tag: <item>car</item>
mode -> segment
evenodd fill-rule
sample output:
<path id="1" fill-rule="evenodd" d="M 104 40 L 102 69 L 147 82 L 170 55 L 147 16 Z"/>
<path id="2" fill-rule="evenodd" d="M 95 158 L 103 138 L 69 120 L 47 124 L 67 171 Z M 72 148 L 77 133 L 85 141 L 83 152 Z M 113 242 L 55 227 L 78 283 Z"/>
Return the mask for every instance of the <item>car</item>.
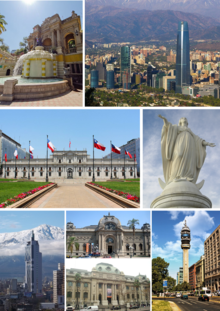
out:
<path id="1" fill-rule="evenodd" d="M 71 306 L 67 306 L 66 311 L 74 311 L 74 308 Z"/>
<path id="2" fill-rule="evenodd" d="M 188 299 L 188 294 L 182 294 L 181 297 L 181 299 Z"/>
<path id="3" fill-rule="evenodd" d="M 119 306 L 112 306 L 111 310 L 120 310 L 122 308 Z"/>
<path id="4" fill-rule="evenodd" d="M 206 295 L 201 295 L 198 297 L 198 301 L 201 301 L 199 300 L 204 301 L 209 301 L 209 297 Z"/>
<path id="5" fill-rule="evenodd" d="M 181 293 L 177 293 L 176 296 L 176 298 L 181 298 Z"/>

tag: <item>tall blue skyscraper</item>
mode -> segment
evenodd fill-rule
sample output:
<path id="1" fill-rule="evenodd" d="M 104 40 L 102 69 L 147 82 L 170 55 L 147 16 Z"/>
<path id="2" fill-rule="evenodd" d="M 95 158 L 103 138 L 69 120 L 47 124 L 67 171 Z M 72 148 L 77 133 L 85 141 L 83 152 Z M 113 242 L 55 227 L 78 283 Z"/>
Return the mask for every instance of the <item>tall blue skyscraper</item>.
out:
<path id="1" fill-rule="evenodd" d="M 27 242 L 27 246 L 25 248 L 25 284 L 26 282 L 28 292 L 37 293 L 42 293 L 42 254 L 39 250 L 39 243 L 34 238 L 34 233 L 32 230 L 32 234 L 31 241 Z"/>
<path id="2" fill-rule="evenodd" d="M 177 43 L 177 47 L 176 68 L 176 93 L 182 93 L 182 86 L 185 86 L 190 85 L 190 51 L 189 36 L 188 23 L 186 22 L 181 21 L 178 25 Z"/>
<path id="3" fill-rule="evenodd" d="M 121 85 L 123 82 L 123 74 L 127 74 L 129 77 L 129 81 L 128 81 L 130 84 L 131 68 L 131 55 L 130 46 L 122 46 L 121 49 L 121 63 L 120 67 L 121 79 Z"/>

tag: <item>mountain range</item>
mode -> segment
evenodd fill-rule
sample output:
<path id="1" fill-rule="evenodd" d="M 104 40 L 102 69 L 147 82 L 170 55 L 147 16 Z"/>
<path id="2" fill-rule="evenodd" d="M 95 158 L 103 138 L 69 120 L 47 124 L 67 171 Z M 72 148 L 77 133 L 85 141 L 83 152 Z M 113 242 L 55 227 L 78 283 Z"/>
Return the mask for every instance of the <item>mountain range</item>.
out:
<path id="1" fill-rule="evenodd" d="M 219 20 L 220 0 L 86 0 L 86 8 L 87 10 L 87 5 L 92 4 L 98 6 L 113 6 L 121 8 L 130 8 L 142 10 L 169 10 L 180 11 L 190 13 L 199 14 L 210 17 L 215 18 Z"/>
<path id="2" fill-rule="evenodd" d="M 16 278 L 23 279 L 25 272 L 25 261 L 24 257 L 25 253 L 25 247 L 27 242 L 30 241 L 32 234 L 32 229 L 34 232 L 35 238 L 39 243 L 40 252 L 42 252 L 42 269 L 43 277 L 49 277 L 51 280 L 53 275 L 53 270 L 56 270 L 58 267 L 58 263 L 64 263 L 64 230 L 58 227 L 47 225 L 45 224 L 29 230 L 24 230 L 19 232 L 7 233 L 0 233 L 0 274 L 1 278 Z"/>
<path id="3" fill-rule="evenodd" d="M 87 4 L 86 9 L 86 40 L 92 42 L 106 43 L 115 42 L 136 42 L 152 40 L 175 40 L 177 36 L 178 23 L 180 20 L 187 21 L 189 25 L 190 37 L 198 40 L 205 39 L 220 39 L 220 31 L 218 31 L 220 26 L 220 21 L 216 19 L 203 16 L 197 14 L 187 13 L 179 11 L 167 10 L 165 11 L 161 10 L 153 11 L 130 8 L 122 8 L 110 6 L 98 6 Z"/>

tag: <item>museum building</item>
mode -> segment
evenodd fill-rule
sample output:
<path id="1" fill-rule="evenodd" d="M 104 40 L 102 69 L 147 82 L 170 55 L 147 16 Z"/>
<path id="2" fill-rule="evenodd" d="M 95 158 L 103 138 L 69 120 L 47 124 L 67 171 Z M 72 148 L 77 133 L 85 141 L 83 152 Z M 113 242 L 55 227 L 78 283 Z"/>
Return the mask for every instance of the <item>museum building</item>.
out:
<path id="1" fill-rule="evenodd" d="M 70 255 L 78 256 L 79 255 L 87 255 L 93 251 L 97 251 L 104 255 L 105 254 L 110 254 L 115 253 L 120 257 L 127 256 L 131 255 L 144 256 L 150 257 L 150 225 L 146 223 L 142 227 L 141 229 L 135 229 L 135 235 L 133 235 L 133 230 L 126 226 L 122 226 L 120 220 L 114 216 L 109 213 L 107 216 L 103 216 L 99 221 L 98 225 L 87 226 L 83 228 L 79 229 L 75 227 L 73 223 L 69 222 L 67 224 L 66 234 L 67 242 L 69 237 L 76 237 L 79 245 L 79 249 L 74 249 L 72 255 L 67 249 L 67 256 Z"/>
<path id="2" fill-rule="evenodd" d="M 80 151 L 56 151 L 56 149 L 48 159 L 48 175 L 49 179 L 92 179 L 93 171 L 93 159 L 88 155 L 86 150 Z M 5 166 L 5 161 L 3 161 L 3 174 L 5 177 L 5 167 L 6 169 L 6 178 L 14 178 L 16 168 L 16 178 L 27 178 L 29 169 L 29 157 L 17 159 L 15 164 L 15 158 L 9 159 L 9 156 Z M 110 179 L 111 175 L 111 159 L 94 159 L 94 169 L 95 179 L 101 180 Z M 39 159 L 35 158 L 30 160 L 30 179 L 46 179 L 46 158 Z M 124 160 L 114 159 L 112 162 L 112 178 L 124 178 Z M 126 178 L 133 178 L 137 173 L 137 164 L 133 161 L 129 159 L 125 159 L 125 173 Z"/>
<path id="3" fill-rule="evenodd" d="M 99 307 L 112 305 L 115 306 L 119 305 L 122 306 L 128 303 L 149 303 L 150 297 L 150 282 L 146 275 L 142 275 L 134 276 L 126 275 L 111 264 L 103 263 L 99 263 L 93 268 L 91 272 L 83 269 L 66 269 L 66 282 L 67 302 L 67 306 L 71 305 L 75 308 L 78 302 L 79 308 L 87 306 L 98 305 Z M 76 283 L 75 278 L 75 274 L 80 274 L 81 280 Z M 135 281 L 138 281 L 138 286 L 135 288 Z"/>

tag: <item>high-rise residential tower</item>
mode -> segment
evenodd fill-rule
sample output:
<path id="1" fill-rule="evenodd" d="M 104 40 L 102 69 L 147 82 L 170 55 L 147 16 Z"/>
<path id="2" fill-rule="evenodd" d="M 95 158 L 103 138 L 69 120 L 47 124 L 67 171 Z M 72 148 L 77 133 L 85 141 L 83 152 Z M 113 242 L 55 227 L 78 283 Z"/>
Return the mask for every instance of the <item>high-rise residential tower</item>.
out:
<path id="1" fill-rule="evenodd" d="M 183 227 L 181 231 L 181 247 L 183 250 L 183 282 L 185 282 L 189 283 L 189 256 L 188 251 L 190 248 L 190 240 L 191 242 L 190 234 L 190 230 L 186 223 L 186 219 Z"/>
<path id="2" fill-rule="evenodd" d="M 39 250 L 39 243 L 34 238 L 34 232 L 32 231 L 31 241 L 27 242 L 27 246 L 25 248 L 25 283 L 27 284 L 27 288 L 28 292 L 37 293 L 42 293 L 42 254 Z"/>
<path id="3" fill-rule="evenodd" d="M 190 51 L 189 36 L 188 23 L 186 22 L 181 21 L 178 25 L 177 43 L 177 47 L 176 68 L 176 93 L 182 93 L 182 87 L 190 85 Z"/>
<path id="4" fill-rule="evenodd" d="M 123 81 L 123 74 L 126 74 L 126 72 L 129 76 L 130 78 L 131 74 L 131 55 L 130 46 L 122 46 L 121 49 L 121 61 L 120 68 L 121 82 L 122 85 Z"/>

